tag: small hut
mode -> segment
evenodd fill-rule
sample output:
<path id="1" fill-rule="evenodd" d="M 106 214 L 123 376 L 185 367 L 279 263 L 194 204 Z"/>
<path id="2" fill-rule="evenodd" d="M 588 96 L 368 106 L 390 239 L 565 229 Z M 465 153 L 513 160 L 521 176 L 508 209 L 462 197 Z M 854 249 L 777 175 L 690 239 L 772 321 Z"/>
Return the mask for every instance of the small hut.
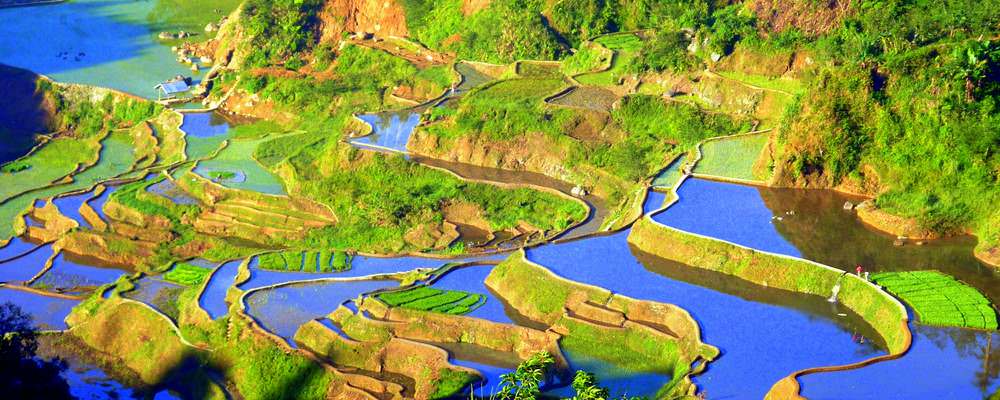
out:
<path id="1" fill-rule="evenodd" d="M 179 76 L 179 77 L 173 79 L 159 84 L 154 87 L 158 92 L 158 99 L 161 100 L 165 98 L 168 99 L 174 98 L 178 95 L 182 93 L 188 92 L 190 89 L 189 83 L 191 78 L 187 78 Z"/>

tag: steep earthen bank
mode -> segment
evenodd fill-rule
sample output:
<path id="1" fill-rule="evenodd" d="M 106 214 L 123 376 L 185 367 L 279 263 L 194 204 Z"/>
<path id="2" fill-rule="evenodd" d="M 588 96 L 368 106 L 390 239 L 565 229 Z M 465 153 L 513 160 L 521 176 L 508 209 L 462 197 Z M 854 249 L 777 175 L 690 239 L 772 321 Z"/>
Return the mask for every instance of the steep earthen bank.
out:
<path id="1" fill-rule="evenodd" d="M 670 394 L 694 396 L 696 389 L 689 376 L 698 373 L 720 353 L 715 347 L 701 342 L 700 328 L 686 311 L 673 305 L 629 298 L 604 289 L 567 280 L 526 259 L 522 251 L 513 255 L 493 269 L 485 283 L 512 308 L 525 317 L 561 336 L 560 345 L 576 352 L 607 361 L 634 371 L 672 371 L 673 379 L 666 387 Z M 704 361 L 692 370 L 692 365 L 699 360 Z M 639 343 L 657 343 L 651 347 Z M 649 352 L 652 347 L 660 351 Z"/>

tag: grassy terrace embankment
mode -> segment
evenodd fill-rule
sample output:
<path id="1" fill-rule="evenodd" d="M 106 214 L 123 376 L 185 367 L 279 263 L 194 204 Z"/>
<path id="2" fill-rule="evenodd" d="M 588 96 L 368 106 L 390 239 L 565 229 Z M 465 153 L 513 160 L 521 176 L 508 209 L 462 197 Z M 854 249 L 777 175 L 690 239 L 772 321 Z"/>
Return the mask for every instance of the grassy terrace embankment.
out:
<path id="1" fill-rule="evenodd" d="M 820 264 L 805 260 L 763 252 L 714 239 L 684 232 L 657 223 L 647 216 L 637 220 L 627 240 L 642 251 L 696 268 L 701 268 L 726 274 L 764 286 L 817 296 L 827 297 L 832 294 L 835 286 L 839 285 L 838 301 L 859 315 L 877 331 L 889 350 L 889 355 L 868 360 L 848 366 L 820 367 L 797 372 L 776 384 L 768 396 L 797 396 L 798 384 L 794 378 L 800 374 L 859 367 L 886 358 L 901 356 L 910 347 L 911 336 L 907 324 L 908 318 L 905 308 L 897 301 L 874 285 L 854 275 Z"/>
<path id="2" fill-rule="evenodd" d="M 603 360 L 633 371 L 653 371 L 667 374 L 674 378 L 659 392 L 665 395 L 693 395 L 695 389 L 689 375 L 697 372 L 718 355 L 718 349 L 701 342 L 699 327 L 686 311 L 673 305 L 633 299 L 613 293 L 604 289 L 567 280 L 526 259 L 523 251 L 514 254 L 494 268 L 486 280 L 486 284 L 511 307 L 533 322 L 547 327 L 561 336 L 560 345 L 575 352 Z M 697 360 L 706 361 L 692 372 L 691 366 Z"/>

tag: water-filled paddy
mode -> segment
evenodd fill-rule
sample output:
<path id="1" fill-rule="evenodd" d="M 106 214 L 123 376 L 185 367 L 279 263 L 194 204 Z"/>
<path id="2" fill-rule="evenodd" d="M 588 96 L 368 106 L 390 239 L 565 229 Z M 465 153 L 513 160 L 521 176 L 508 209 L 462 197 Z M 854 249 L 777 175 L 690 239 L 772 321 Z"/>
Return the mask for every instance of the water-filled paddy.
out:
<path id="1" fill-rule="evenodd" d="M 228 313 L 228 307 L 225 301 L 226 294 L 229 288 L 235 284 L 235 279 L 242 260 L 234 260 L 226 262 L 219 266 L 215 272 L 209 277 L 210 281 L 206 286 L 199 300 L 199 306 L 207 312 L 212 319 L 216 319 Z"/>
<path id="2" fill-rule="evenodd" d="M 229 139 L 228 133 L 232 125 L 229 119 L 220 113 L 212 112 L 183 113 L 183 121 L 179 129 L 185 133 L 187 143 L 185 150 L 188 159 L 200 159 L 209 156 L 217 150 L 225 140 Z"/>
<path id="3" fill-rule="evenodd" d="M 59 209 L 60 213 L 76 221 L 82 227 L 90 227 L 90 225 L 83 217 L 80 212 L 81 205 L 92 196 L 93 192 L 86 192 L 69 196 L 57 197 L 51 202 Z"/>
<path id="4" fill-rule="evenodd" d="M 284 338 L 291 344 L 295 333 L 301 325 L 313 319 L 325 316 L 335 310 L 341 303 L 355 298 L 364 293 L 379 289 L 397 286 L 399 282 L 392 280 L 358 280 L 356 281 L 331 281 L 297 284 L 256 291 L 247 296 L 246 301 L 249 315 L 260 321 L 264 328 Z"/>
<path id="5" fill-rule="evenodd" d="M 818 400 L 851 398 L 849 399 L 966 399 L 985 398 L 1000 389 L 1000 334 L 966 329 L 933 327 L 910 324 L 913 335 L 913 346 L 902 359 L 878 363 L 857 370 L 809 375 L 802 378 L 802 394 L 808 398 Z"/>
<path id="6" fill-rule="evenodd" d="M 32 286 L 41 289 L 62 292 L 69 292 L 80 293 L 88 289 L 95 288 L 104 284 L 113 282 L 124 273 L 120 270 L 87 265 L 61 252 L 53 260 L 51 269 L 34 282 Z"/>
<path id="7" fill-rule="evenodd" d="M 514 323 L 507 314 L 504 305 L 485 284 L 485 280 L 492 270 L 493 265 L 482 265 L 454 269 L 434 282 L 431 287 L 438 289 L 458 290 L 483 295 L 487 298 L 484 304 L 471 312 L 464 315 L 501 323 Z"/>
<path id="8" fill-rule="evenodd" d="M 59 330 L 67 328 L 64 320 L 69 314 L 73 307 L 77 305 L 80 301 L 56 297 L 45 296 L 20 290 L 6 288 L 0 287 L 0 303 L 5 302 L 10 302 L 19 306 L 23 311 L 32 316 L 34 324 L 41 329 L 50 329 Z"/>
<path id="9" fill-rule="evenodd" d="M 214 180 L 226 187 L 253 191 L 276 195 L 282 195 L 286 194 L 282 181 L 254 159 L 253 155 L 259 144 L 266 140 L 231 140 L 226 147 L 215 157 L 209 160 L 202 161 L 195 167 L 194 172 L 208 179 Z"/>
<path id="10" fill-rule="evenodd" d="M 626 296 L 675 304 L 689 311 L 701 327 L 704 341 L 720 348 L 723 354 L 709 365 L 708 370 L 694 379 L 710 398 L 762 398 L 772 385 L 787 374 L 799 369 L 821 365 L 833 365 L 860 361 L 882 351 L 856 343 L 857 332 L 844 323 L 839 323 L 837 313 L 841 311 L 832 306 L 826 309 L 818 307 L 808 310 L 795 309 L 752 300 L 670 278 L 656 270 L 648 258 L 640 262 L 626 243 L 627 231 L 613 235 L 535 248 L 528 250 L 528 258 L 569 279 L 603 287 Z M 782 293 L 780 297 L 804 303 L 825 303 L 825 299 Z M 778 292 L 760 286 L 759 292 Z M 682 265 L 673 268 L 692 269 Z"/>
<path id="11" fill-rule="evenodd" d="M 51 243 L 33 251 L 20 253 L 17 253 L 22 256 L 10 261 L 0 264 L 0 281 L 20 284 L 29 280 L 41 271 L 48 259 L 52 257 L 53 253 Z M 28 242 L 21 242 L 17 238 L 18 244 L 12 243 L 11 245 L 22 247 Z"/>
<path id="12" fill-rule="evenodd" d="M 178 311 L 176 301 L 180 292 L 184 290 L 184 287 L 173 283 L 150 277 L 145 277 L 134 282 L 135 288 L 127 292 L 123 293 L 124 297 L 139 301 L 151 306 L 156 309 L 173 318 L 178 318 Z"/>
<path id="13" fill-rule="evenodd" d="M 373 128 L 371 134 L 360 138 L 351 139 L 351 143 L 358 146 L 406 153 L 407 144 L 411 133 L 420 121 L 420 113 L 415 111 L 400 111 L 383 113 L 359 115 L 358 118 Z"/>
<path id="14" fill-rule="evenodd" d="M 758 189 L 754 187 L 724 183 L 692 178 L 685 181 L 678 190 L 679 201 L 666 210 L 653 216 L 655 221 L 684 231 L 720 239 L 756 249 L 798 257 L 802 254 L 793 244 L 779 234 L 777 227 L 787 216 L 783 213 L 776 215 L 760 199 Z"/>
<path id="15" fill-rule="evenodd" d="M 175 56 L 168 47 L 157 43 L 155 33 L 151 31 L 147 17 L 154 7 L 155 1 L 85 0 L 76 0 L 47 6 L 21 7 L 0 9 L 0 38 L 0 63 L 16 66 L 49 76 L 58 81 L 108 87 L 148 98 L 156 98 L 155 85 L 177 75 L 190 75 L 190 69 L 175 61 Z"/>

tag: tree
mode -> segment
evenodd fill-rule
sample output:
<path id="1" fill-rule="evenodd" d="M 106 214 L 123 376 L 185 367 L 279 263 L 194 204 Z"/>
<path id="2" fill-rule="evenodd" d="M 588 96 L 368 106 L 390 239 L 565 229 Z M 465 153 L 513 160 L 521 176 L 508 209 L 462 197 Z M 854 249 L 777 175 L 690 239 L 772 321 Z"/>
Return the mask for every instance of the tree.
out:
<path id="1" fill-rule="evenodd" d="M 541 352 L 534 355 L 527 360 L 520 364 L 514 372 L 501 375 L 500 388 L 496 395 L 497 400 L 531 400 L 536 399 L 541 392 L 540 385 L 545 379 L 548 371 L 554 363 L 554 359 L 552 355 L 547 352 Z"/>
<path id="2" fill-rule="evenodd" d="M 66 399 L 72 398 L 69 393 L 69 387 L 60 374 L 65 368 L 65 364 L 59 359 L 47 361 L 36 358 L 37 342 L 37 331 L 32 322 L 31 316 L 22 311 L 17 305 L 7 302 L 0 305 L 0 391 L 5 398 Z"/>

